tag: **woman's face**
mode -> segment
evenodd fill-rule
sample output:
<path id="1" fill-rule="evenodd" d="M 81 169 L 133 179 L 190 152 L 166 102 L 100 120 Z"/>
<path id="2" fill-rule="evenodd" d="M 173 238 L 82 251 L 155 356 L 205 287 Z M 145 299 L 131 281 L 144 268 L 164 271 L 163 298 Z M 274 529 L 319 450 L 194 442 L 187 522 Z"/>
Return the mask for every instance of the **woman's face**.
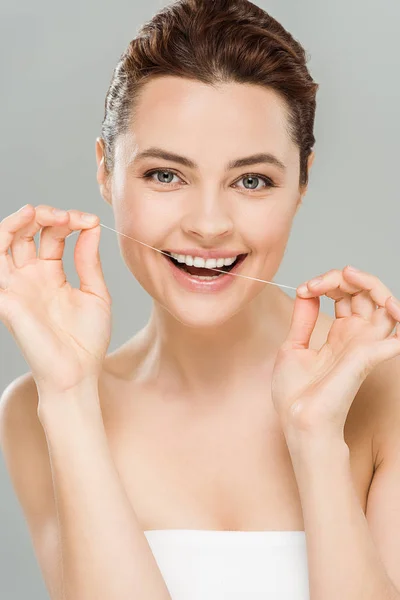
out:
<path id="1" fill-rule="evenodd" d="M 115 149 L 115 167 L 106 185 L 101 143 L 97 142 L 98 179 L 103 197 L 113 206 L 116 230 L 173 255 L 175 260 L 124 237 L 119 238 L 122 255 L 128 267 L 145 290 L 180 322 L 193 327 L 213 327 L 226 321 L 250 302 L 267 284 L 205 270 L 207 266 L 221 269 L 232 268 L 232 272 L 271 281 L 281 262 L 295 213 L 301 198 L 299 187 L 299 151 L 287 135 L 284 107 L 277 94 L 259 86 L 235 83 L 224 84 L 216 88 L 191 80 L 170 76 L 153 79 L 144 86 L 136 107 L 135 121 L 127 133 L 117 138 Z"/>

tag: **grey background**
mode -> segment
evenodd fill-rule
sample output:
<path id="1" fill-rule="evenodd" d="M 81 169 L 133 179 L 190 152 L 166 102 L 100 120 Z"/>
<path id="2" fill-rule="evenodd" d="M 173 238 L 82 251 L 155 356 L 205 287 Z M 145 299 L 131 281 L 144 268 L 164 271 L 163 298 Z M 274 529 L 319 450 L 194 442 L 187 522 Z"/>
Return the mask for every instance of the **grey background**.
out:
<path id="1" fill-rule="evenodd" d="M 400 284 L 397 265 L 399 246 L 398 236 L 399 198 L 398 190 L 400 121 L 398 112 L 400 103 L 398 28 L 400 23 L 400 5 L 398 0 L 340 0 L 258 0 L 257 4 L 272 14 L 301 42 L 311 56 L 308 67 L 320 87 L 317 97 L 315 160 L 304 205 L 296 217 L 284 260 L 275 278 L 275 282 L 294 286 L 332 268 L 342 268 L 349 263 L 377 275 L 400 297 Z M 2 0 L 0 7 L 0 104 L 1 124 L 0 147 L 1 183 L 0 219 L 27 203 L 80 209 L 98 214 L 103 223 L 114 227 L 113 213 L 100 196 L 96 180 L 95 138 L 99 135 L 105 94 L 116 62 L 141 23 L 167 2 L 149 0 L 145 2 L 121 0 L 103 3 L 73 0 L 67 2 Z M 39 600 L 48 598 L 32 548 L 22 512 L 14 495 L 3 460 L 0 455 L 0 597 L 9 600 Z M 109 352 L 113 350 L 145 324 L 150 311 L 150 299 L 133 278 L 120 257 L 116 234 L 103 228 L 100 249 L 105 276 L 113 301 L 113 333 Z M 29 368 L 4 324 L 0 323 L 0 391 Z M 72 254 L 76 236 L 67 239 L 65 265 L 71 283 L 77 283 Z M 333 316 L 333 302 L 324 297 L 320 308 Z"/>

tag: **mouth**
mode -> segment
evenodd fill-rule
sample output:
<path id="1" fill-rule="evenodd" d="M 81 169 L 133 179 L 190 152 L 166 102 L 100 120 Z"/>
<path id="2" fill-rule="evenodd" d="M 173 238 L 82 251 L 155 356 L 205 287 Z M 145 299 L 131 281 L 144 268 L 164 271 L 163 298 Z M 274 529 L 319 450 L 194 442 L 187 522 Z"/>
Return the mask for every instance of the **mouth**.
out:
<path id="1" fill-rule="evenodd" d="M 236 271 L 248 255 L 249 254 L 239 254 L 232 264 L 219 267 L 214 270 L 214 268 L 197 267 L 188 265 L 184 262 L 180 262 L 176 259 L 168 252 L 165 253 L 169 256 L 164 257 L 171 262 L 175 267 L 192 277 L 201 281 L 211 281 L 223 278 L 225 278 L 225 274 Z"/>

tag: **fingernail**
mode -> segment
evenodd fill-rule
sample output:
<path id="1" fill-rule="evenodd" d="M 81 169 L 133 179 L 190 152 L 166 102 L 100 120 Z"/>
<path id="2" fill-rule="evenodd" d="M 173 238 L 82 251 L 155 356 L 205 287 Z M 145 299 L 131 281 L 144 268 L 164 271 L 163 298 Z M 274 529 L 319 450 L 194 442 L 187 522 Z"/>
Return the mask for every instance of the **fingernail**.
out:
<path id="1" fill-rule="evenodd" d="M 82 217 L 83 220 L 89 222 L 94 222 L 97 218 L 97 216 L 92 214 L 83 214 Z"/>
<path id="2" fill-rule="evenodd" d="M 352 271 L 356 272 L 360 270 L 354 267 L 355 266 L 347 265 L 347 268 Z"/>
<path id="3" fill-rule="evenodd" d="M 53 214 L 56 216 L 64 216 L 66 215 L 66 211 L 61 209 L 54 208 L 53 210 Z"/>
<path id="4" fill-rule="evenodd" d="M 306 284 L 301 284 L 303 285 L 300 285 L 297 289 L 298 292 L 302 294 L 308 292 L 308 289 Z"/>
<path id="5" fill-rule="evenodd" d="M 17 212 L 21 212 L 26 210 L 29 206 L 29 204 L 27 204 L 25 205 L 18 210 Z"/>
<path id="6" fill-rule="evenodd" d="M 392 296 L 390 298 L 395 305 L 399 307 L 400 307 L 400 303 L 399 300 Z"/>
<path id="7" fill-rule="evenodd" d="M 323 278 L 322 277 L 318 277 L 309 281 L 308 284 L 311 287 L 313 287 L 317 285 L 321 282 Z"/>

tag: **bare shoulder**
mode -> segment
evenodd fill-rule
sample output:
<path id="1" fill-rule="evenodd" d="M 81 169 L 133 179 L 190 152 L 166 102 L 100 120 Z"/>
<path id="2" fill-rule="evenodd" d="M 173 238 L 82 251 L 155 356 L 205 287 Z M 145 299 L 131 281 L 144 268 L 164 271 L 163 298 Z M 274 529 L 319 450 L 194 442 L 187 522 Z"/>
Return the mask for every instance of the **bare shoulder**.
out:
<path id="1" fill-rule="evenodd" d="M 3 390 L 0 401 L 0 442 L 4 450 L 3 443 L 9 444 L 14 438 L 13 434 L 19 432 L 26 427 L 35 429 L 40 423 L 37 416 L 38 395 L 35 382 L 30 372 L 18 377 L 14 380 Z"/>
<path id="2" fill-rule="evenodd" d="M 11 482 L 17 499 L 22 509 L 31 537 L 35 553 L 48 589 L 54 598 L 60 597 L 61 574 L 59 570 L 59 558 L 58 525 L 50 462 L 45 434 L 37 415 L 38 397 L 36 385 L 31 373 L 26 373 L 12 381 L 3 391 L 0 401 L 0 446 Z"/>
<path id="3" fill-rule="evenodd" d="M 398 452 L 400 448 L 400 355 L 385 361 L 376 367 L 368 377 L 368 392 L 372 400 L 373 415 L 374 421 L 374 443 L 375 469 L 379 466 L 386 456 L 392 453 L 394 448 Z"/>
<path id="4" fill-rule="evenodd" d="M 27 403 L 33 406 L 36 402 L 35 412 L 36 411 L 38 398 L 36 385 L 31 373 L 27 372 L 13 380 L 3 391 L 0 402 L 0 415 L 14 416 L 18 405 L 18 412 L 24 407 L 22 411 L 23 417 L 26 413 Z M 22 398 L 23 396 L 26 400 L 19 403 L 15 400 Z"/>
<path id="5" fill-rule="evenodd" d="M 30 512 L 38 508 L 37 503 L 40 502 L 44 511 L 42 498 L 47 494 L 52 498 L 51 478 L 49 476 L 48 454 L 46 438 L 37 414 L 38 396 L 35 381 L 29 372 L 12 381 L 3 391 L 0 402 L 0 444 L 9 474 L 18 498 L 25 512 L 29 518 Z M 32 521 L 28 521 L 29 526 L 35 525 Z"/>

